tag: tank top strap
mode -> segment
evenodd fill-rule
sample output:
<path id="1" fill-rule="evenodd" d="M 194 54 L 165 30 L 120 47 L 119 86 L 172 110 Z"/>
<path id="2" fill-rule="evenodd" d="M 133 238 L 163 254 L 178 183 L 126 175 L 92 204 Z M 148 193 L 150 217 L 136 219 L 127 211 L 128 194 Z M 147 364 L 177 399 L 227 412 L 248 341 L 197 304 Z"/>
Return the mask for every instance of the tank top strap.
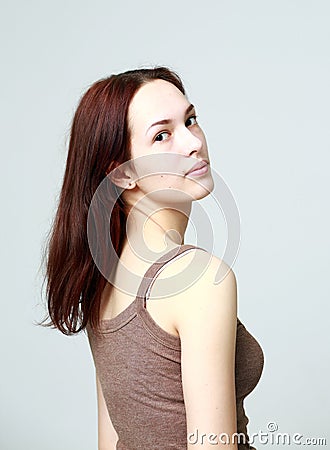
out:
<path id="1" fill-rule="evenodd" d="M 185 244 L 171 250 L 165 254 L 153 263 L 148 269 L 145 273 L 142 280 L 137 293 L 138 308 L 146 308 L 146 297 L 152 286 L 161 268 L 170 262 L 178 258 L 183 254 L 194 249 L 200 249 L 206 252 L 206 250 L 200 247 L 189 244 Z"/>

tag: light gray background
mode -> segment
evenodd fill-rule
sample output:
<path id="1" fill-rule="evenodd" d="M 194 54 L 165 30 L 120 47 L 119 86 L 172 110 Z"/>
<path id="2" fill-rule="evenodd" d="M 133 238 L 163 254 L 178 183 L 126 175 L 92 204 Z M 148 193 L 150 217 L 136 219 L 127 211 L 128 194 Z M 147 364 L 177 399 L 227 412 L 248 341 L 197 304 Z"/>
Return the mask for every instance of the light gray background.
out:
<path id="1" fill-rule="evenodd" d="M 305 437 L 329 437 L 329 274 L 329 205 L 330 3 L 325 0 L 267 0 L 160 2 L 142 0 L 138 2 L 90 1 L 21 1 L 1 1 L 1 101 L 2 119 L 1 149 L 2 155 L 1 186 L 2 197 L 1 244 L 2 263 L 1 310 L 1 422 L 0 447 L 4 450 L 96 450 L 97 425 L 94 368 L 86 336 L 66 337 L 57 331 L 34 326 L 32 322 L 42 317 L 40 260 L 42 248 L 54 213 L 63 175 L 70 122 L 79 98 L 91 83 L 101 77 L 132 68 L 157 64 L 169 65 L 181 75 L 207 137 L 212 165 L 222 175 L 232 191 L 240 212 L 242 236 L 240 250 L 234 268 L 238 282 L 239 317 L 260 343 L 265 353 L 264 372 L 258 385 L 245 402 L 250 432 L 266 431 L 268 421 L 278 423 L 278 432 L 301 433 Z M 215 252 L 220 258 L 226 237 L 219 212 L 207 198 L 202 201 L 214 223 Z M 194 234 L 189 227 L 186 243 L 191 242 Z M 259 449 L 275 446 L 255 443 Z"/>

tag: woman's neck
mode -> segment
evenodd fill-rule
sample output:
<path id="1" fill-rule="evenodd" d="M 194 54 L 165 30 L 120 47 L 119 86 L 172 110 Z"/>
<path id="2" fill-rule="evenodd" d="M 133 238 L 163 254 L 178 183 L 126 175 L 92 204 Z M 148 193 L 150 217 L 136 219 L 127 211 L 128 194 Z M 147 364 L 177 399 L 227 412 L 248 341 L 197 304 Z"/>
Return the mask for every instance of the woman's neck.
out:
<path id="1" fill-rule="evenodd" d="M 191 209 L 191 202 L 189 205 L 185 204 L 184 207 L 180 206 L 154 209 L 139 206 L 131 208 L 127 218 L 126 233 L 127 238 L 124 245 L 129 247 L 137 256 L 142 258 L 157 259 L 163 254 L 180 245 L 184 245 L 184 237 Z"/>

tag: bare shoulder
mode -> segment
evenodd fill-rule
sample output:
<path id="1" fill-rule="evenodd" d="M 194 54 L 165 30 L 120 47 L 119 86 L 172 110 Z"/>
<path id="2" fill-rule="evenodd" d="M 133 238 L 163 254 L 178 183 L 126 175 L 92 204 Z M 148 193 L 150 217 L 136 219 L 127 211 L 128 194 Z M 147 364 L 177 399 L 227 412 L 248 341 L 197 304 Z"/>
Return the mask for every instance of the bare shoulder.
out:
<path id="1" fill-rule="evenodd" d="M 236 307 L 237 299 L 237 286 L 235 273 L 229 265 L 219 257 L 204 250 L 196 248 L 186 253 L 164 268 L 157 278 L 162 279 L 166 278 L 167 282 L 166 286 L 172 291 L 172 298 L 176 298 L 175 307 L 179 318 L 181 313 L 185 317 L 203 305 L 213 307 L 211 308 L 223 307 L 225 303 Z M 155 292 L 160 292 L 157 285 Z"/>
<path id="2" fill-rule="evenodd" d="M 180 270 L 187 270 L 187 274 L 195 279 L 188 279 L 192 283 L 187 285 L 179 300 L 176 304 L 176 310 L 177 328 L 180 333 L 180 321 L 183 324 L 193 319 L 194 315 L 200 316 L 200 313 L 205 310 L 210 312 L 215 321 L 222 319 L 215 313 L 221 313 L 223 317 L 227 314 L 235 315 L 237 312 L 237 285 L 235 273 L 223 260 L 211 253 L 200 250 L 194 250 L 190 256 L 189 260 L 181 261 L 182 266 Z M 186 261 L 186 266 L 183 265 Z"/>
<path id="3" fill-rule="evenodd" d="M 236 306 L 236 278 L 232 269 L 222 260 L 216 256 L 204 250 L 197 248 L 186 252 L 163 266 L 153 283 L 148 298 L 159 300 L 155 302 L 148 302 L 148 309 L 155 319 L 169 331 L 183 339 L 189 340 L 193 322 L 200 332 L 203 333 L 203 327 L 209 327 L 211 321 L 217 328 L 220 321 L 225 321 L 228 325 L 228 314 L 231 318 L 229 321 L 233 327 L 235 322 Z"/>
<path id="4" fill-rule="evenodd" d="M 181 335 L 185 326 L 189 327 L 193 320 L 200 321 L 202 312 L 211 317 L 205 317 L 205 320 L 218 321 L 228 319 L 228 315 L 232 316 L 232 321 L 234 321 L 237 310 L 237 290 L 236 277 L 234 272 L 223 260 L 208 252 L 197 248 L 190 251 L 184 254 L 163 268 L 157 279 L 166 279 L 165 286 L 170 293 L 171 303 L 167 302 L 168 308 L 170 305 L 171 315 L 174 321 L 175 328 Z M 154 295 L 161 295 L 161 283 L 156 282 L 153 291 Z"/>
<path id="5" fill-rule="evenodd" d="M 192 284 L 198 286 L 204 283 L 219 284 L 228 276 L 227 283 L 230 282 L 236 281 L 235 275 L 233 271 L 226 262 L 215 255 L 208 252 L 208 251 L 198 248 L 193 248 L 189 251 L 181 255 L 176 259 L 171 261 L 169 265 L 165 265 L 158 277 L 159 279 L 171 277 L 183 272 L 196 274 L 195 278 L 190 277 Z M 184 279 L 188 279 L 187 275 Z"/>

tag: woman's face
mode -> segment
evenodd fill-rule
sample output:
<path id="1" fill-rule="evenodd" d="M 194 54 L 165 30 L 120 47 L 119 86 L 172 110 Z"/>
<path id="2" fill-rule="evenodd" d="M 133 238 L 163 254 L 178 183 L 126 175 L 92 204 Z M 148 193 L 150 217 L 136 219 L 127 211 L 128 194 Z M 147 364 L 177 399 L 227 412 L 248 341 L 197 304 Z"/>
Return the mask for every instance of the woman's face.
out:
<path id="1" fill-rule="evenodd" d="M 141 195 L 148 195 L 157 200 L 166 203 L 167 199 L 178 201 L 196 200 L 205 197 L 213 190 L 214 185 L 209 164 L 208 150 L 205 136 L 196 119 L 196 110 L 178 88 L 166 81 L 158 79 L 143 85 L 135 94 L 130 104 L 128 112 L 128 121 L 131 134 L 131 162 L 134 168 L 133 182 L 126 195 L 134 194 L 136 199 L 141 198 Z M 206 167 L 198 172 L 188 173 L 196 164 L 207 161 Z"/>

